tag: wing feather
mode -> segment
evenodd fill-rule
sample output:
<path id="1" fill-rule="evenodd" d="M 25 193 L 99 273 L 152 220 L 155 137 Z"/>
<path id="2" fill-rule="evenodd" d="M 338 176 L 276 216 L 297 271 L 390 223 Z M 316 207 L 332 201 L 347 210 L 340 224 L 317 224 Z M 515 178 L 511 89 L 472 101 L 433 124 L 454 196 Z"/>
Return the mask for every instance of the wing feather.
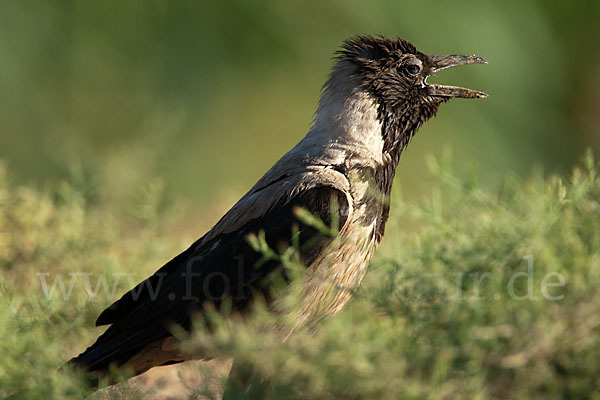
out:
<path id="1" fill-rule="evenodd" d="M 326 247 L 332 239 L 297 219 L 294 212 L 295 207 L 301 207 L 320 217 L 328 225 L 332 219 L 332 201 L 336 202 L 337 219 L 341 230 L 352 210 L 352 203 L 343 181 L 328 172 L 322 172 L 320 178 L 330 175 L 328 179 L 317 179 L 313 176 L 301 176 L 280 180 L 266 187 L 250 192 L 227 213 L 215 227 L 186 250 L 159 269 L 154 275 L 141 283 L 104 311 L 98 318 L 97 325 L 112 324 L 106 332 L 89 348 L 72 362 L 78 365 L 85 365 L 88 370 L 104 369 L 112 362 L 122 364 L 144 346 L 156 340 L 169 336 L 169 324 L 176 323 L 187 328 L 190 324 L 190 312 L 201 312 L 207 301 L 217 306 L 226 298 L 232 299 L 233 309 L 244 310 L 257 292 L 265 294 L 265 283 L 270 275 L 281 268 L 275 260 L 258 263 L 262 255 L 254 251 L 247 240 L 248 235 L 264 232 L 266 242 L 274 249 L 291 245 L 294 225 L 299 235 L 301 260 L 308 266 Z"/>

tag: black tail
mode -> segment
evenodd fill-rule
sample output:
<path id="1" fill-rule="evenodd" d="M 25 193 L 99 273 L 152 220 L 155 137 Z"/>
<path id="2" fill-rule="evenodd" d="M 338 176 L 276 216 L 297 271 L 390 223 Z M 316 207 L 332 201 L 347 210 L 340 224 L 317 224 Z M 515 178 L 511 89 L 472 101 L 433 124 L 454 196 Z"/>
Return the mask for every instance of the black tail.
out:
<path id="1" fill-rule="evenodd" d="M 140 346 L 135 345 L 136 339 L 138 335 L 128 335 L 128 337 L 123 337 L 123 335 L 115 335 L 110 327 L 107 331 L 96 340 L 96 342 L 89 347 L 82 353 L 68 361 L 66 365 L 72 368 L 85 372 L 88 384 L 93 388 L 97 388 L 102 378 L 110 378 L 110 372 L 112 367 L 116 370 L 140 350 Z M 110 384 L 117 383 L 113 381 L 109 381 Z"/>

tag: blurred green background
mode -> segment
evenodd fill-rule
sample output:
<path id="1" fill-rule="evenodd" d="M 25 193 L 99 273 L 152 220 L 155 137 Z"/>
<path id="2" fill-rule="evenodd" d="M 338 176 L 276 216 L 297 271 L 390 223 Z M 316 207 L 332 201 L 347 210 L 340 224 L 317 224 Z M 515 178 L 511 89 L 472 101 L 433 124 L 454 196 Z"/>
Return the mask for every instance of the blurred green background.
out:
<path id="1" fill-rule="evenodd" d="M 344 39 L 357 34 L 381 34 L 404 37 L 427 53 L 475 53 L 488 59 L 488 66 L 470 66 L 440 73 L 435 82 L 460 84 L 490 93 L 486 101 L 454 101 L 441 107 L 439 116 L 424 126 L 404 155 L 398 175 L 403 192 L 411 198 L 427 190 L 428 177 L 423 158 L 428 154 L 438 155 L 449 145 L 459 169 L 475 163 L 481 180 L 492 185 L 510 170 L 524 176 L 537 164 L 547 173 L 568 171 L 588 146 L 600 151 L 600 23 L 600 1 L 370 1 L 312 0 L 297 2 L 268 0 L 182 1 L 150 0 L 128 1 L 25 0 L 0 2 L 0 159 L 7 161 L 13 180 L 25 183 L 46 183 L 65 179 L 80 180 L 96 198 L 122 199 L 141 182 L 162 178 L 170 195 L 202 205 L 233 202 L 308 131 L 322 85 L 332 65 L 332 56 Z"/>

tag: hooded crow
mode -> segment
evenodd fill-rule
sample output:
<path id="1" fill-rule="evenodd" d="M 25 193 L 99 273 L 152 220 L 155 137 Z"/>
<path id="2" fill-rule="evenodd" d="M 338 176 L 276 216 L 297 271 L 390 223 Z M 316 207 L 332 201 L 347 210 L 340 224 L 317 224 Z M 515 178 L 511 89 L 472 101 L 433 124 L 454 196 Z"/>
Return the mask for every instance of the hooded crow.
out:
<path id="1" fill-rule="evenodd" d="M 273 274 L 286 275 L 278 258 L 265 258 L 247 238 L 260 237 L 274 250 L 296 245 L 302 263 L 310 273 L 303 280 L 302 300 L 294 316 L 299 326 L 335 313 L 343 307 L 363 278 L 370 260 L 382 238 L 389 215 L 389 200 L 395 173 L 402 153 L 420 126 L 436 114 L 440 104 L 454 98 L 485 98 L 485 93 L 465 88 L 427 83 L 427 78 L 441 70 L 458 65 L 487 62 L 482 58 L 470 55 L 428 55 L 420 52 L 409 42 L 400 38 L 359 36 L 346 41 L 337 56 L 334 68 L 324 86 L 312 126 L 306 136 L 286 154 L 202 237 L 101 313 L 95 325 L 110 325 L 93 345 L 70 361 L 70 365 L 103 375 L 110 366 L 131 370 L 137 375 L 155 366 L 177 363 L 191 358 L 179 349 L 170 329 L 173 323 L 191 330 L 191 315 L 205 313 L 207 305 L 216 310 L 226 298 L 231 311 L 242 314 L 257 296 L 273 302 L 271 287 Z M 328 234 L 300 216 L 298 209 L 304 209 L 320 219 L 327 226 L 334 227 L 337 235 Z"/>

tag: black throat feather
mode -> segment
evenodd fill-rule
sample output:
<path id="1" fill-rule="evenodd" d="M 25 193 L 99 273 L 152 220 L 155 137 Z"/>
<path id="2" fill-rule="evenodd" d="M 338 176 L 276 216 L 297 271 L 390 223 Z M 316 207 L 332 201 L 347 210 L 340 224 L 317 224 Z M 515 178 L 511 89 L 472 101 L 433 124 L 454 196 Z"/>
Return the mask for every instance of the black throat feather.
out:
<path id="1" fill-rule="evenodd" d="M 391 193 L 392 185 L 396 170 L 402 153 L 423 123 L 436 114 L 439 104 L 426 103 L 419 105 L 417 109 L 412 109 L 409 107 L 401 107 L 389 109 L 384 102 L 379 102 L 378 118 L 382 124 L 381 134 L 384 142 L 383 149 L 383 158 L 384 162 L 376 176 L 376 182 L 378 190 L 388 197 Z"/>

